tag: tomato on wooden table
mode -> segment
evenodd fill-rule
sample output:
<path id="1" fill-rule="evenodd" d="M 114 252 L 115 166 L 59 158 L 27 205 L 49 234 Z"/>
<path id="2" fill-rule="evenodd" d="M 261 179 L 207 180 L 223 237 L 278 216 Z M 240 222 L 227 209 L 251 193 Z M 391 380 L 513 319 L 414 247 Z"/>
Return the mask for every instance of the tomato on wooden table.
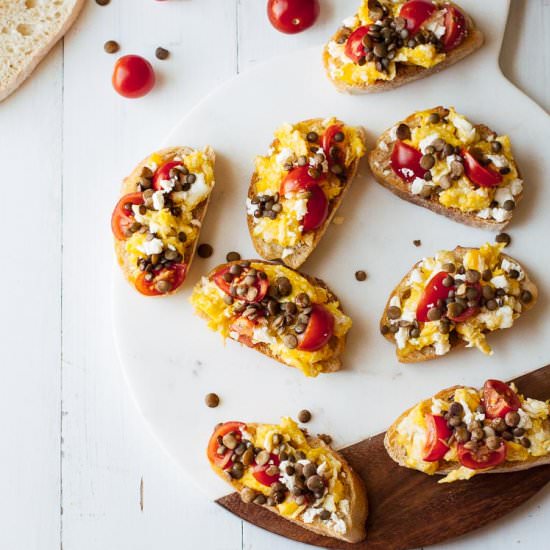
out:
<path id="1" fill-rule="evenodd" d="M 475 470 L 491 468 L 497 466 L 506 460 L 507 450 L 506 443 L 502 440 L 500 447 L 495 450 L 490 450 L 487 446 L 483 446 L 474 451 L 464 447 L 464 444 L 460 443 L 457 448 L 458 458 L 459 462 L 466 467 Z"/>
<path id="2" fill-rule="evenodd" d="M 136 289 L 142 294 L 148 296 L 159 296 L 175 290 L 184 282 L 187 270 L 187 264 L 174 264 L 169 267 L 165 267 L 153 272 L 153 279 L 147 280 L 147 272 L 141 272 L 135 282 Z M 159 290 L 159 283 L 164 286 L 166 290 Z"/>
<path id="3" fill-rule="evenodd" d="M 315 351 L 321 348 L 328 343 L 334 332 L 334 317 L 326 308 L 319 304 L 312 304 L 312 310 L 310 318 L 306 328 L 298 345 L 298 349 L 304 351 Z"/>
<path id="4" fill-rule="evenodd" d="M 509 412 L 518 410 L 521 405 L 519 398 L 515 392 L 505 383 L 498 380 L 490 379 L 485 382 L 483 389 L 483 401 L 487 418 L 503 418 Z"/>
<path id="5" fill-rule="evenodd" d="M 431 17 L 437 8 L 430 0 L 411 0 L 404 3 L 398 15 L 406 20 L 407 25 L 406 27 L 410 34 L 413 35 L 417 33 L 424 22 Z"/>
<path id="6" fill-rule="evenodd" d="M 269 20 L 274 27 L 281 32 L 288 34 L 294 34 L 302 31 L 312 26 L 318 18 L 320 10 L 319 0 L 269 0 L 267 6 L 267 12 Z"/>
<path id="7" fill-rule="evenodd" d="M 365 46 L 363 42 L 364 37 L 367 35 L 370 25 L 362 26 L 354 30 L 347 39 L 344 51 L 347 57 L 356 63 L 362 59 L 365 58 L 366 54 Z"/>
<path id="8" fill-rule="evenodd" d="M 416 319 L 421 322 L 429 322 L 428 314 L 429 310 L 436 306 L 439 299 L 445 300 L 449 297 L 449 292 L 455 289 L 453 285 L 447 287 L 443 285 L 443 280 L 447 278 L 449 274 L 445 271 L 441 271 L 436 274 L 429 280 L 419 301 L 416 312 Z"/>
<path id="9" fill-rule="evenodd" d="M 170 172 L 173 168 L 178 167 L 182 167 L 183 163 L 180 161 L 169 161 L 157 168 L 153 177 L 153 186 L 155 190 L 162 190 L 162 187 L 160 183 L 162 181 L 170 180 Z"/>
<path id="10" fill-rule="evenodd" d="M 116 61 L 112 77 L 112 82 L 113 86 L 118 93 L 124 97 L 129 98 L 139 98 L 151 91 L 155 84 L 155 74 L 152 65 L 145 59 L 137 55 L 127 55 L 120 58 Z"/>
<path id="11" fill-rule="evenodd" d="M 464 149 L 462 151 L 462 155 L 464 162 L 465 174 L 473 183 L 481 187 L 494 187 L 500 184 L 503 178 L 501 174 L 485 166 L 478 162 L 472 153 Z"/>
<path id="12" fill-rule="evenodd" d="M 217 271 L 213 276 L 213 280 L 215 283 L 222 291 L 231 296 L 231 286 L 234 284 L 238 284 L 246 278 L 248 270 L 243 268 L 240 275 L 234 276 L 229 280 L 226 280 L 227 274 L 230 274 L 230 270 L 231 266 L 224 266 Z M 258 292 L 256 296 L 251 300 L 247 299 L 246 296 L 239 296 L 238 299 L 251 303 L 260 302 L 267 294 L 269 287 L 269 281 L 267 277 L 261 279 L 257 276 L 254 285 Z"/>
<path id="13" fill-rule="evenodd" d="M 443 458 L 449 449 L 448 443 L 447 443 L 452 434 L 452 430 L 448 427 L 447 422 L 443 416 L 439 415 L 428 414 L 425 418 L 427 425 L 427 439 L 424 451 L 425 453 L 423 460 L 430 462 L 437 461 Z"/>
<path id="14" fill-rule="evenodd" d="M 318 186 L 313 186 L 309 191 L 309 197 L 307 201 L 307 211 L 302 221 L 303 232 L 306 232 L 317 229 L 324 223 L 328 215 L 328 209 L 329 203 L 323 190 Z"/>
<path id="15" fill-rule="evenodd" d="M 218 454 L 217 451 L 220 446 L 218 439 L 230 433 L 235 432 L 235 436 L 239 441 L 242 437 L 240 430 L 246 428 L 246 424 L 241 422 L 231 421 L 219 425 L 214 431 L 209 441 L 207 449 L 207 456 L 210 462 L 220 468 L 225 469 L 229 469 L 232 465 L 231 456 L 233 452 L 227 448 L 223 455 Z"/>
<path id="16" fill-rule="evenodd" d="M 310 167 L 306 166 L 300 166 L 292 169 L 282 180 L 280 186 L 280 194 L 285 195 L 288 193 L 293 193 L 306 190 L 318 185 L 325 177 L 322 173 L 319 178 L 315 178 L 310 175 Z"/>
<path id="17" fill-rule="evenodd" d="M 463 40 L 466 34 L 467 28 L 466 19 L 460 10 L 451 5 L 447 5 L 446 10 L 444 26 L 445 26 L 445 33 L 442 38 L 444 48 L 447 52 L 457 47 Z"/>
<path id="18" fill-rule="evenodd" d="M 270 460 L 264 465 L 259 465 L 255 464 L 251 466 L 252 475 L 258 482 L 266 486 L 270 486 L 275 482 L 279 481 L 279 474 L 273 475 L 268 475 L 266 471 L 271 466 L 279 466 L 280 462 L 279 457 L 273 454 L 270 454 Z"/>
<path id="19" fill-rule="evenodd" d="M 343 170 L 344 168 L 345 156 L 345 134 L 343 131 L 343 125 L 339 124 L 335 124 L 328 127 L 323 134 L 321 141 L 322 147 L 325 153 L 329 166 L 336 164 L 340 164 Z"/>
<path id="20" fill-rule="evenodd" d="M 126 240 L 129 235 L 128 229 L 135 221 L 134 213 L 131 207 L 133 205 L 140 205 L 144 204 L 143 194 L 139 191 L 134 193 L 128 194 L 120 198 L 112 214 L 111 223 L 112 232 L 118 240 Z"/>
<path id="21" fill-rule="evenodd" d="M 426 171 L 421 167 L 420 162 L 422 155 L 420 151 L 398 139 L 394 144 L 391 155 L 390 162 L 392 169 L 400 178 L 409 183 L 413 181 L 416 177 L 423 178 Z"/>

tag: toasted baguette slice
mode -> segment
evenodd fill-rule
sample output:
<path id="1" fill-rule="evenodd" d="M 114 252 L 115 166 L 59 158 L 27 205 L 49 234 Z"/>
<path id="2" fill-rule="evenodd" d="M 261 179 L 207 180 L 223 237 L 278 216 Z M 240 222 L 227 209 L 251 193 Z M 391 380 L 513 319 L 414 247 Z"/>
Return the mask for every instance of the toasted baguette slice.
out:
<path id="1" fill-rule="evenodd" d="M 340 370 L 342 366 L 341 356 L 344 350 L 347 332 L 351 326 L 351 319 L 345 315 L 336 296 L 323 281 L 276 263 L 259 260 L 242 260 L 220 265 L 214 269 L 195 286 L 191 300 L 197 314 L 209 322 L 209 327 L 219 332 L 224 336 L 239 342 L 283 364 L 300 369 L 307 376 L 316 376 L 320 373 L 328 373 Z M 280 314 L 270 314 L 265 305 L 269 299 L 274 299 L 282 303 L 295 300 L 296 294 L 304 292 L 308 294 L 311 304 L 321 304 L 335 319 L 332 335 L 322 347 L 315 351 L 303 351 L 296 348 L 292 349 L 283 344 L 282 336 L 276 330 L 275 320 Z M 260 302 L 248 304 L 235 295 L 233 303 L 228 305 L 224 299 L 227 295 L 214 282 L 215 275 L 227 271 L 232 265 L 247 265 L 267 273 L 270 286 L 267 296 Z M 286 277 L 294 288 L 289 296 L 277 297 L 276 280 L 280 277 Z M 260 313 L 254 322 L 246 322 L 246 312 L 242 307 L 258 307 Z M 259 341 L 253 335 L 254 328 L 263 328 L 268 332 L 257 336 L 273 342 Z M 304 308 L 299 306 L 293 317 L 297 321 L 297 316 Z M 292 323 L 286 332 L 295 335 Z"/>
<path id="2" fill-rule="evenodd" d="M 472 323 L 472 319 L 478 319 L 478 314 L 464 322 L 450 324 L 451 331 L 448 335 L 448 349 L 443 353 L 439 352 L 436 342 L 418 349 L 398 349 L 396 335 L 387 329 L 393 324 L 397 326 L 401 319 L 389 319 L 388 311 L 394 301 L 399 300 L 401 309 L 406 302 L 404 298 L 411 287 L 410 280 L 411 274 L 421 267 L 426 260 L 421 260 L 406 274 L 392 292 L 386 304 L 380 323 L 380 330 L 386 339 L 396 345 L 396 354 L 399 361 L 403 363 L 415 363 L 439 358 L 453 349 L 465 346 L 470 347 L 474 346 L 479 347 L 486 355 L 491 355 L 492 351 L 485 339 L 484 335 L 491 331 L 484 323 L 480 328 L 480 345 L 467 341 L 462 335 L 457 332 L 456 327 Z M 504 260 L 520 270 L 522 279 L 509 284 L 517 284 L 520 295 L 526 292 L 528 297 L 524 301 L 518 296 L 514 299 L 521 311 L 512 314 L 517 317 L 533 307 L 537 300 L 538 293 L 537 288 L 519 262 L 506 254 L 500 253 L 497 265 L 492 271 L 497 271 Z M 446 251 L 440 252 L 436 258 L 438 263 L 452 262 L 457 268 L 463 265 L 466 254 L 470 251 L 477 251 L 481 249 L 467 248 L 458 246 L 451 252 Z M 486 306 L 482 304 L 479 314 L 491 313 Z M 420 284 L 423 288 L 435 273 L 432 272 L 424 282 Z M 496 249 L 499 245 L 484 245 L 485 250 Z M 418 328 L 422 331 L 424 327 L 432 323 L 419 323 Z M 480 283 L 495 288 L 493 283 L 483 281 Z M 410 326 L 399 330 L 410 331 Z M 498 315 L 501 307 L 494 314 Z M 511 280 L 506 276 L 509 283 Z M 441 322 L 437 321 L 440 327 Z M 509 299 L 509 295 L 504 298 Z M 414 324 L 410 325 L 414 329 Z"/>
<path id="3" fill-rule="evenodd" d="M 213 470 L 239 492 L 243 501 L 251 505 L 260 505 L 301 527 L 322 535 L 353 543 L 364 540 L 368 509 L 367 498 L 363 482 L 343 457 L 327 445 L 321 438 L 310 436 L 306 430 L 301 430 L 291 418 L 283 418 L 280 425 L 229 422 L 217 426 L 210 441 L 207 454 Z M 258 482 L 249 468 L 242 463 L 254 459 L 260 451 L 271 453 L 278 448 L 277 455 L 285 453 L 296 461 L 282 460 L 279 471 L 269 481 L 273 483 L 278 479 L 279 486 L 275 490 Z M 299 503 L 289 490 L 296 481 L 295 474 L 289 474 L 284 470 L 292 464 L 292 469 L 303 468 L 310 462 L 317 468 L 316 473 L 309 474 L 322 477 L 324 487 L 318 495 L 308 488 L 306 480 L 303 491 L 306 498 L 303 504 Z M 233 466 L 224 470 L 219 464 L 233 451 L 226 448 L 225 453 L 219 453 L 218 437 L 223 439 L 229 434 L 247 446 L 247 450 L 233 461 Z M 333 492 L 335 485 L 339 485 L 341 489 L 337 503 Z M 280 443 L 274 444 L 273 435 L 279 435 Z M 321 519 L 320 514 L 324 509 L 328 518 Z M 243 475 L 233 473 L 242 467 Z M 305 458 L 299 458 L 298 451 L 304 454 Z M 274 462 L 271 458 L 266 467 Z M 235 469 L 235 462 L 240 465 Z M 265 446 L 268 441 L 269 449 Z"/>
<path id="4" fill-rule="evenodd" d="M 352 29 L 341 27 L 333 36 L 330 42 L 325 45 L 323 52 L 323 63 L 328 77 L 339 91 L 354 94 L 363 94 L 381 92 L 397 88 L 403 85 L 441 71 L 463 59 L 481 47 L 484 41 L 484 37 L 480 30 L 476 27 L 473 19 L 460 8 L 465 18 L 467 33 L 463 41 L 456 47 L 446 54 L 442 61 L 428 68 L 417 65 L 400 62 L 395 63 L 395 77 L 389 80 L 378 79 L 370 83 L 366 82 L 348 83 L 334 72 L 346 63 L 353 63 L 350 59 L 343 60 L 335 58 L 331 55 L 329 43 L 343 41 Z M 433 2 L 441 7 L 446 4 L 459 8 L 454 3 L 437 1 Z M 402 2 L 390 9 L 398 10 L 403 2 Z M 367 5 L 367 0 L 363 0 L 363 4 Z"/>
<path id="5" fill-rule="evenodd" d="M 540 456 L 533 456 L 528 449 L 523 449 L 510 445 L 508 452 L 516 454 L 520 451 L 524 458 L 520 460 L 507 460 L 492 468 L 476 470 L 465 469 L 457 460 L 440 460 L 435 463 L 427 463 L 421 460 L 416 465 L 417 457 L 409 455 L 407 445 L 403 445 L 403 437 L 400 437 L 400 431 L 399 427 L 402 421 L 418 406 L 423 413 L 430 413 L 432 405 L 432 399 L 449 404 L 453 402 L 456 391 L 463 390 L 481 393 L 477 389 L 464 386 L 453 386 L 439 392 L 431 398 L 425 400 L 404 412 L 390 427 L 385 434 L 384 443 L 386 449 L 391 458 L 401 466 L 421 470 L 429 474 L 446 475 L 457 472 L 446 479 L 439 482 L 448 482 L 460 479 L 468 479 L 472 474 L 491 473 L 503 473 L 523 470 L 543 465 L 550 464 L 550 453 Z M 550 427 L 547 419 L 544 425 L 541 418 L 540 427 L 537 422 L 532 421 L 533 427 L 525 432 L 524 436 L 530 437 L 534 434 L 543 431 L 550 437 Z M 483 425 L 492 426 L 491 422 L 488 418 L 480 421 Z M 520 438 L 514 438 L 513 442 L 517 444 Z M 537 452 L 541 451 L 537 448 Z"/>
<path id="6" fill-rule="evenodd" d="M 160 150 L 147 157 L 138 164 L 129 176 L 124 179 L 121 190 L 121 198 L 129 194 L 138 192 L 143 170 L 148 168 L 152 173 L 163 164 L 174 159 L 181 160 L 184 165 L 186 160 L 191 154 L 195 159 L 197 155 L 202 155 L 205 165 L 209 165 L 209 170 L 213 170 L 215 159 L 215 154 L 212 148 L 207 146 L 201 151 L 188 147 L 177 146 Z M 161 293 L 147 294 L 149 296 L 164 296 L 176 293 L 181 287 L 188 273 L 195 254 L 199 238 L 201 226 L 207 211 L 212 191 L 215 184 L 213 178 L 207 195 L 196 204 L 190 212 L 193 223 L 194 238 L 188 238 L 185 242 L 185 247 L 180 259 L 175 262 L 184 266 L 183 278 L 178 285 Z M 117 260 L 127 280 L 141 292 L 138 281 L 141 272 L 136 262 L 136 256 L 129 253 L 126 239 L 120 239 L 114 234 L 114 243 Z M 184 207 L 183 212 L 178 216 L 173 216 L 180 220 L 185 219 L 186 212 Z M 163 245 L 167 244 L 160 234 Z M 168 247 L 164 246 L 163 254 Z M 174 239 L 177 232 L 174 231 Z"/>
<path id="7" fill-rule="evenodd" d="M 3 29 L 0 33 L 0 57 L 2 61 L 0 65 L 0 102 L 18 88 L 50 50 L 72 25 L 84 3 L 84 0 L 61 0 L 57 2 L 49 1 L 25 0 L 0 0 L 0 21 Z"/>
<path id="8" fill-rule="evenodd" d="M 403 180 L 391 169 L 391 157 L 396 140 L 395 131 L 397 125 L 382 134 L 378 139 L 375 148 L 369 152 L 369 164 L 376 181 L 399 197 L 412 203 L 469 226 L 495 231 L 501 231 L 510 223 L 512 216 L 500 221 L 491 217 L 487 218 L 479 217 L 475 211 L 463 211 L 457 207 L 443 205 L 439 200 L 439 196 L 436 192 L 426 197 L 412 192 L 410 183 Z M 487 191 L 493 198 L 498 190 L 504 188 L 511 188 L 513 183 L 519 183 L 519 193 L 514 189 L 515 194 L 508 193 L 507 197 L 514 201 L 516 208 L 523 196 L 523 189 L 521 183 L 521 174 L 513 158 L 510 158 L 510 164 L 511 172 L 503 178 L 502 184 Z M 415 113 L 400 123 L 405 124 L 412 130 L 420 126 L 427 113 L 437 113 L 442 119 L 450 110 L 440 106 L 429 110 Z M 473 126 L 480 139 L 474 144 L 485 141 L 494 140 L 498 135 L 486 125 L 478 124 Z M 472 185 L 471 193 L 475 192 L 477 188 Z M 437 126 L 433 129 L 437 134 Z"/>
<path id="9" fill-rule="evenodd" d="M 302 265 L 317 246 L 330 224 L 357 172 L 359 162 L 364 153 L 365 131 L 358 127 L 352 128 L 346 127 L 351 131 L 356 133 L 360 142 L 360 151 L 358 155 L 354 155 L 345 172 L 345 176 L 340 180 L 342 188 L 338 195 L 329 200 L 327 217 L 320 227 L 314 230 L 303 233 L 294 246 L 286 247 L 277 241 L 263 239 L 262 235 L 254 235 L 254 228 L 257 223 L 252 211 L 254 208 L 247 208 L 247 223 L 253 244 L 258 254 L 263 258 L 269 260 L 280 260 L 289 267 L 296 269 Z M 252 176 L 248 191 L 248 205 L 257 193 L 257 184 L 260 177 L 256 169 Z M 319 118 L 299 122 L 300 127 L 318 128 L 323 128 L 324 120 Z M 271 145 L 271 150 L 276 150 L 280 141 L 276 138 Z M 318 142 L 309 144 L 315 146 L 321 146 L 320 137 Z M 334 124 L 344 124 L 340 121 L 334 119 Z M 327 177 L 336 178 L 331 173 Z M 284 196 L 281 200 L 284 209 Z M 273 190 L 273 193 L 278 192 L 278 188 Z M 348 144 L 348 150 L 351 150 Z"/>

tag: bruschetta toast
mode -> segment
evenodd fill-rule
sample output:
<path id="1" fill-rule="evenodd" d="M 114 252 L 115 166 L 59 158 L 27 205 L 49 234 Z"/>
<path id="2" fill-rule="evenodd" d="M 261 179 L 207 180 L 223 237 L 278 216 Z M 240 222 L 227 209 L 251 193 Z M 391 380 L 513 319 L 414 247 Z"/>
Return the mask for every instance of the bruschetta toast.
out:
<path id="1" fill-rule="evenodd" d="M 220 265 L 198 282 L 190 299 L 197 314 L 207 320 L 209 328 L 277 360 L 286 365 L 300 369 L 307 376 L 316 376 L 320 373 L 334 372 L 341 368 L 341 355 L 345 346 L 346 335 L 352 324 L 351 319 L 344 314 L 338 300 L 323 281 L 300 273 L 280 264 L 256 260 L 241 260 Z"/>
<path id="2" fill-rule="evenodd" d="M 392 89 L 442 70 L 452 65 L 480 48 L 484 40 L 482 33 L 477 29 L 471 17 L 453 3 L 437 0 L 392 1 L 388 0 L 362 0 L 357 14 L 346 19 L 325 47 L 323 53 L 323 61 L 328 77 L 340 91 L 351 93 L 367 93 L 384 91 Z"/>
<path id="3" fill-rule="evenodd" d="M 376 180 L 399 197 L 464 224 L 490 230 L 502 230 L 511 220 L 513 213 L 523 194 L 523 182 L 512 152 L 508 135 L 498 135 L 485 125 L 478 124 L 474 125 L 452 108 L 437 107 L 428 110 L 415 113 L 385 132 L 377 141 L 375 148 L 369 154 L 369 163 Z"/>
<path id="4" fill-rule="evenodd" d="M 194 256 L 201 227 L 215 182 L 214 177 L 215 153 L 209 146 L 200 151 L 187 147 L 170 147 L 154 153 L 142 161 L 123 182 L 120 198 L 113 212 L 111 223 L 117 260 L 129 282 L 142 294 L 148 296 L 159 296 L 172 294 L 178 290 L 184 282 Z"/>
<path id="5" fill-rule="evenodd" d="M 311 436 L 300 429 L 294 421 L 284 417 L 279 425 L 233 422 L 228 422 L 217 425 L 208 445 L 207 456 L 214 471 L 233 486 L 245 503 L 260 505 L 294 523 L 318 534 L 351 542 L 359 542 L 365 538 L 365 526 L 368 509 L 365 489 L 362 481 L 341 455 L 329 447 L 322 439 Z"/>
<path id="6" fill-rule="evenodd" d="M 306 120 L 295 124 L 285 124 L 278 129 L 267 155 L 256 158 L 255 168 L 248 191 L 247 206 L 247 220 L 250 233 L 255 249 L 262 258 L 269 260 L 281 259 L 287 266 L 296 269 L 304 262 L 318 244 L 330 223 L 356 173 L 359 161 L 366 151 L 364 129 L 348 126 L 334 118 Z"/>
<path id="7" fill-rule="evenodd" d="M 497 380 L 487 380 L 481 390 L 469 387 L 456 386 L 443 390 L 431 398 L 422 401 L 401 415 L 386 432 L 384 444 L 391 458 L 400 465 L 430 474 L 441 474 L 446 476 L 440 483 L 464 480 L 481 473 L 501 473 L 522 470 L 550 463 L 550 411 L 548 403 L 519 395 L 516 387 Z"/>
<path id="8" fill-rule="evenodd" d="M 452 251 L 441 251 L 434 257 L 422 259 L 410 270 L 393 291 L 388 301 L 380 322 L 381 333 L 396 346 L 397 357 L 400 362 L 413 363 L 437 358 L 460 346 L 475 347 L 489 356 L 493 353 L 486 339 L 486 334 L 493 331 L 511 327 L 516 319 L 535 304 L 537 297 L 537 289 L 522 266 L 514 259 L 502 253 L 503 244 L 487 244 L 478 248 L 457 247 Z"/>

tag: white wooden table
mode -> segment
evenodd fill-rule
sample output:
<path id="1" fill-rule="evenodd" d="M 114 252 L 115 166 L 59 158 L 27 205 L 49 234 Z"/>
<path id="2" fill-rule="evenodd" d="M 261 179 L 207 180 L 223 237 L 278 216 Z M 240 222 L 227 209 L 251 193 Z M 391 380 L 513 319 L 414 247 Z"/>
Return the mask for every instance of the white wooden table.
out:
<path id="1" fill-rule="evenodd" d="M 0 384 L 0 549 L 126 550 L 155 549 L 250 549 L 301 547 L 243 523 L 205 499 L 157 444 L 135 408 L 116 359 L 111 326 L 110 286 L 113 265 L 109 219 L 120 181 L 137 161 L 155 148 L 175 122 L 210 90 L 231 76 L 279 53 L 321 43 L 354 8 L 357 0 L 322 0 L 323 14 L 314 29 L 293 37 L 272 31 L 265 16 L 265 0 L 114 0 L 105 8 L 89 0 L 74 28 L 16 94 L 0 105 L 0 153 L 3 193 L 0 286 L 0 362 L 2 377 Z M 550 105 L 550 0 L 514 0 L 501 60 L 504 73 L 548 110 Z M 445 546 L 449 548 L 541 548 L 549 541 L 550 487 L 546 489 L 513 516 Z M 153 60 L 161 83 L 144 100 L 126 101 L 114 94 L 109 80 L 115 57 L 103 53 L 103 43 L 110 38 L 119 41 L 123 53 L 138 53 L 154 60 L 154 49 L 161 44 L 172 52 L 169 61 Z"/>

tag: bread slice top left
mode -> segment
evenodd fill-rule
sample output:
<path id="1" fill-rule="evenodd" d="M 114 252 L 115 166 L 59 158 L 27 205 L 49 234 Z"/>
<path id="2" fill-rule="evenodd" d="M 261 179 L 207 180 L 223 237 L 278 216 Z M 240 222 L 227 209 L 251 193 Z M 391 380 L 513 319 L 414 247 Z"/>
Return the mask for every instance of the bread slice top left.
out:
<path id="1" fill-rule="evenodd" d="M 55 2 L 51 0 L 46 1 L 30 0 L 0 0 L 0 101 L 6 98 L 18 88 L 30 75 L 38 64 L 70 27 L 78 15 L 85 0 L 59 0 Z"/>

